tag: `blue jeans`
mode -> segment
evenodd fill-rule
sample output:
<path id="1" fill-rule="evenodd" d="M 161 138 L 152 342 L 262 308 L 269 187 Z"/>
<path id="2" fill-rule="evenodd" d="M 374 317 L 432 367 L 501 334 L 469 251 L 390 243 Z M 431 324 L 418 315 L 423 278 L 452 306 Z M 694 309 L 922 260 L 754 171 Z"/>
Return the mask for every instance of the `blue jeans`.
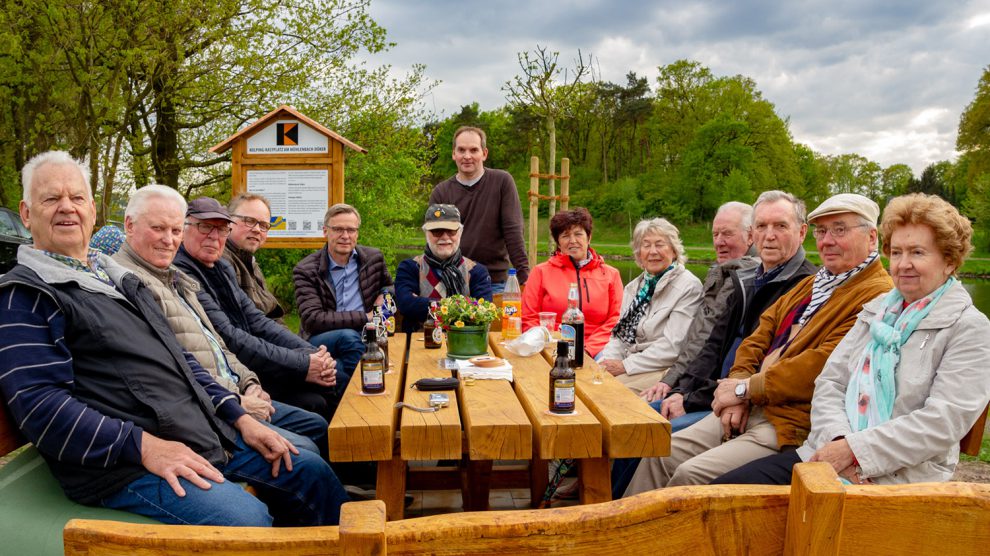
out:
<path id="1" fill-rule="evenodd" d="M 271 417 L 271 421 L 259 421 L 264 425 L 277 431 L 300 450 L 307 450 L 319 454 L 321 453 L 321 446 L 326 452 L 327 444 L 328 422 L 318 414 L 304 410 L 288 404 L 272 400 L 272 404 L 276 411 Z"/>
<path id="2" fill-rule="evenodd" d="M 276 478 L 271 475 L 271 464 L 256 451 L 246 445 L 238 433 L 236 442 L 239 448 L 225 465 L 218 467 L 227 480 L 222 483 L 211 482 L 210 489 L 201 489 L 183 478 L 179 480 L 187 494 L 180 498 L 163 478 L 147 473 L 100 502 L 102 506 L 144 515 L 168 524 L 235 526 L 308 526 L 338 525 L 341 505 L 350 500 L 330 466 L 317 455 L 307 451 L 292 456 L 293 471 L 289 472 L 283 467 Z M 235 482 L 246 482 L 258 490 L 257 499 Z"/>
<path id="3" fill-rule="evenodd" d="M 314 335 L 309 340 L 313 346 L 325 346 L 330 354 L 337 362 L 337 391 L 343 392 L 347 385 L 365 349 L 360 333 L 352 329 L 338 329 L 324 332 Z"/>
<path id="4" fill-rule="evenodd" d="M 497 293 L 504 293 L 506 281 L 499 282 L 491 281 L 491 291 L 493 295 Z"/>
<path id="5" fill-rule="evenodd" d="M 618 499 L 622 497 L 632 478 L 642 458 L 620 458 L 614 460 L 611 474 L 612 480 L 612 499 Z M 712 411 L 699 411 L 688 413 L 676 418 L 671 421 L 671 434 L 675 433 L 688 427 L 699 421 Z M 651 407 L 659 413 L 662 406 L 662 399 L 650 403 Z"/>

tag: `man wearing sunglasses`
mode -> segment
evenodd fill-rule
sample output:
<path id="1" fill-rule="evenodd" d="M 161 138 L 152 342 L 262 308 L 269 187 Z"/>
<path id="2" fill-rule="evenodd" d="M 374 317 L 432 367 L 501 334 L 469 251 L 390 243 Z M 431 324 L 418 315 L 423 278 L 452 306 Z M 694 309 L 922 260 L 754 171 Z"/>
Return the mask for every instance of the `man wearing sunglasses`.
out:
<path id="1" fill-rule="evenodd" d="M 492 299 L 492 281 L 486 267 L 461 255 L 460 244 L 463 228 L 458 207 L 448 204 L 431 204 L 427 210 L 423 227 L 427 244 L 424 253 L 399 263 L 396 273 L 396 305 L 403 318 L 403 331 L 410 332 L 420 329 L 427 316 L 431 302 L 456 294 L 460 294 L 474 298 Z"/>
<path id="2" fill-rule="evenodd" d="M 269 318 L 284 325 L 282 318 L 286 312 L 272 293 L 268 290 L 266 280 L 260 267 L 256 262 L 254 255 L 266 243 L 271 225 L 270 221 L 271 213 L 269 201 L 264 196 L 248 193 L 244 193 L 234 197 L 228 204 L 228 210 L 234 221 L 222 256 L 233 266 L 239 285 L 262 313 Z"/>

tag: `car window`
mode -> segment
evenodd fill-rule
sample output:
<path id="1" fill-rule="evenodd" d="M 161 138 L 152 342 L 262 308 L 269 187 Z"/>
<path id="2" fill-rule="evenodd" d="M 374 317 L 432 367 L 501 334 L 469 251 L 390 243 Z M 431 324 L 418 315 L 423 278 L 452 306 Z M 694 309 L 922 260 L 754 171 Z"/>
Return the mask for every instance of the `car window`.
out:
<path id="1" fill-rule="evenodd" d="M 23 225 L 18 216 L 11 212 L 4 210 L 0 210 L 0 233 L 11 236 L 15 236 L 30 239 L 31 237 L 30 233 Z"/>

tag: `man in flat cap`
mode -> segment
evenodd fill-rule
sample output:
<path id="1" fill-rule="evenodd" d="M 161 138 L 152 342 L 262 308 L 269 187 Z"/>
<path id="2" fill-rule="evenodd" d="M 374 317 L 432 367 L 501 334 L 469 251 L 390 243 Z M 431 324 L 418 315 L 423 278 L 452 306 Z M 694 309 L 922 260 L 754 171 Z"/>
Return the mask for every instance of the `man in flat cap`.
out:
<path id="1" fill-rule="evenodd" d="M 758 328 L 741 343 L 727 378 L 720 380 L 714 396 L 713 414 L 672 436 L 670 457 L 643 459 L 626 491 L 627 496 L 660 487 L 708 483 L 718 476 L 756 459 L 801 445 L 810 431 L 810 405 L 816 379 L 831 352 L 853 325 L 863 304 L 893 287 L 892 280 L 882 265 L 877 250 L 877 221 L 880 208 L 872 201 L 858 194 L 841 194 L 829 198 L 808 216 L 823 265 L 817 273 L 802 280 L 762 314 Z"/>
<path id="2" fill-rule="evenodd" d="M 461 255 L 460 244 L 463 228 L 458 207 L 448 204 L 432 204 L 427 209 L 422 228 L 425 234 L 426 246 L 424 253 L 401 262 L 397 268 L 395 284 L 397 308 L 403 316 L 403 329 L 407 332 L 418 330 L 426 319 L 431 302 L 456 294 L 492 301 L 492 288 L 491 279 L 486 267 Z"/>

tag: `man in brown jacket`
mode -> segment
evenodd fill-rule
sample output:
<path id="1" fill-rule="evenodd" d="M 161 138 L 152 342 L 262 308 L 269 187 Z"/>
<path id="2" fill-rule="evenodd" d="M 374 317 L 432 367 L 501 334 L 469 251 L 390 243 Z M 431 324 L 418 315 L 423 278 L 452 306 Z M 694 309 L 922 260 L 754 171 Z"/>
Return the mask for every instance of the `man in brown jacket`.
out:
<path id="1" fill-rule="evenodd" d="M 852 326 L 863 304 L 894 287 L 882 265 L 877 250 L 877 222 L 879 207 L 872 201 L 857 194 L 839 194 L 827 200 L 809 215 L 823 265 L 818 273 L 803 280 L 762 314 L 758 328 L 739 346 L 729 377 L 720 381 L 713 404 L 714 413 L 672 437 L 670 457 L 643 459 L 625 495 L 630 495 L 661 487 L 707 483 L 726 472 L 761 457 L 799 446 L 810 431 L 810 406 L 815 380 L 834 348 Z"/>
<path id="2" fill-rule="evenodd" d="M 271 225 L 270 221 L 271 213 L 269 201 L 264 196 L 248 193 L 243 193 L 234 197 L 228 204 L 228 209 L 234 221 L 223 255 L 224 259 L 231 263 L 235 271 L 238 284 L 263 314 L 284 326 L 285 311 L 276 298 L 268 289 L 265 277 L 254 256 L 267 240 Z"/>

